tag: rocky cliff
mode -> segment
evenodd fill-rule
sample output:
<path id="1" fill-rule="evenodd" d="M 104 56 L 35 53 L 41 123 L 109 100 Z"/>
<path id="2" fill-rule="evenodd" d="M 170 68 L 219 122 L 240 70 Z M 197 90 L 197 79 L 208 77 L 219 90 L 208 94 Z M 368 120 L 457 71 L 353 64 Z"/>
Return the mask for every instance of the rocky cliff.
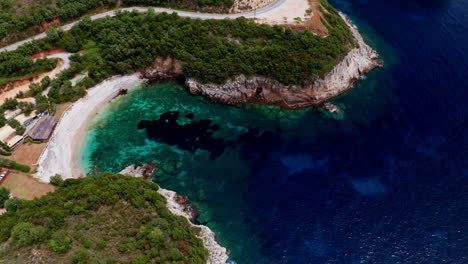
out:
<path id="1" fill-rule="evenodd" d="M 312 84 L 304 86 L 296 85 L 285 85 L 277 81 L 261 76 L 256 76 L 249 78 L 245 76 L 240 76 L 223 84 L 208 83 L 204 83 L 192 78 L 185 79 L 185 85 L 192 94 L 199 94 L 207 97 L 214 101 L 229 104 L 254 103 L 263 104 L 278 105 L 284 108 L 293 109 L 306 107 L 320 104 L 349 90 L 359 80 L 361 76 L 369 72 L 375 68 L 383 65 L 382 61 L 379 60 L 377 52 L 370 47 L 365 41 L 357 29 L 346 16 L 340 14 L 348 25 L 358 45 L 350 51 L 344 59 L 330 72 L 322 79 L 316 81 Z M 182 64 L 176 60 L 169 58 L 164 60 L 160 59 L 156 61 L 155 66 L 145 70 L 143 76 L 151 80 L 161 80 L 170 78 L 183 77 Z"/>
<path id="2" fill-rule="evenodd" d="M 258 76 L 251 78 L 240 76 L 221 85 L 210 83 L 202 83 L 194 79 L 186 79 L 186 85 L 191 93 L 204 95 L 212 100 L 229 104 L 252 103 L 272 104 L 279 105 L 285 108 L 300 108 L 319 104 L 329 99 L 337 96 L 343 93 L 352 87 L 355 82 L 359 80 L 360 76 L 365 74 L 377 67 L 383 64 L 378 58 L 378 54 L 366 43 L 356 27 L 343 15 L 341 15 L 350 28 L 359 46 L 351 50 L 347 55 L 331 72 L 326 75 L 324 79 L 318 80 L 311 85 L 306 86 L 292 85 L 287 86 L 266 77 Z"/>
<path id="3" fill-rule="evenodd" d="M 205 247 L 209 253 L 207 264 L 223 264 L 227 262 L 229 253 L 227 249 L 221 246 L 217 241 L 216 234 L 206 226 L 192 224 L 195 220 L 197 212 L 196 208 L 194 207 L 186 197 L 169 190 L 159 188 L 158 192 L 166 198 L 169 211 L 174 214 L 182 216 L 188 219 L 191 225 L 200 229 L 200 233 L 196 236 L 201 239 Z M 125 168 L 119 174 L 135 177 L 147 179 L 149 173 L 153 174 L 155 172 L 156 168 L 154 164 L 144 164 L 141 166 L 132 165 Z"/>

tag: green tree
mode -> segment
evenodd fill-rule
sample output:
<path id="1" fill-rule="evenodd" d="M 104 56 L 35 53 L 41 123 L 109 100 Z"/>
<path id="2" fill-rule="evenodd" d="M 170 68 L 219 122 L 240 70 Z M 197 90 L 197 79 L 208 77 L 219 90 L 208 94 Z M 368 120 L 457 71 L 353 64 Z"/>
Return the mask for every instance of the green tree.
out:
<path id="1" fill-rule="evenodd" d="M 4 203 L 9 199 L 10 191 L 6 188 L 2 186 L 0 186 L 0 208 L 4 208 Z"/>
<path id="2" fill-rule="evenodd" d="M 13 227 L 11 232 L 11 236 L 16 243 L 21 246 L 26 246 L 36 244 L 41 242 L 46 239 L 47 229 L 41 226 L 36 226 L 31 223 L 27 222 L 22 222 Z"/>
<path id="3" fill-rule="evenodd" d="M 21 208 L 21 203 L 24 201 L 15 197 L 14 197 L 10 199 L 9 199 L 4 202 L 4 206 L 7 211 L 10 212 L 16 212 L 16 211 L 20 206 Z"/>
<path id="4" fill-rule="evenodd" d="M 58 231 L 53 234 L 51 239 L 49 243 L 51 250 L 59 254 L 63 254 L 67 253 L 70 248 L 72 244 L 72 242 L 71 238 L 66 235 L 65 232 Z"/>
<path id="5" fill-rule="evenodd" d="M 35 97 L 36 105 L 36 111 L 39 113 L 46 111 L 49 109 L 49 104 L 47 99 L 48 98 L 42 95 L 38 95 Z"/>
<path id="6" fill-rule="evenodd" d="M 48 40 L 53 43 L 57 42 L 62 38 L 64 34 L 63 29 L 62 29 L 59 27 L 52 27 L 46 32 L 47 38 Z"/>
<path id="7" fill-rule="evenodd" d="M 53 185 L 60 187 L 62 186 L 64 181 L 61 175 L 59 174 L 55 174 L 54 176 L 50 177 L 50 183 Z"/>
<path id="8" fill-rule="evenodd" d="M 7 110 L 11 110 L 15 109 L 18 104 L 18 101 L 14 98 L 7 98 L 4 103 L 3 106 L 3 108 Z"/>

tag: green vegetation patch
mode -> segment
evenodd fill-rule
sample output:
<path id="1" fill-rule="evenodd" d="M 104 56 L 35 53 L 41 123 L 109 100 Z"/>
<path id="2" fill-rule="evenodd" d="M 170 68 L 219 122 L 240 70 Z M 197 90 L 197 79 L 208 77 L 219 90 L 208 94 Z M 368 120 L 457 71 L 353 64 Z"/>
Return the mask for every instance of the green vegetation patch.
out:
<path id="1" fill-rule="evenodd" d="M 206 8 L 226 11 L 233 5 L 233 0 L 120 0 L 40 0 L 0 0 L 0 42 L 7 43 L 17 40 L 28 35 L 26 33 L 33 34 L 39 30 L 39 26 L 53 21 L 58 18 L 64 21 L 71 21 L 97 9 L 109 9 L 117 7 L 119 4 L 123 6 L 135 6 L 133 5 L 172 7 L 186 9 L 199 9 Z M 36 26 L 36 30 L 31 28 Z"/>
<path id="2" fill-rule="evenodd" d="M 92 176 L 82 179 L 70 179 L 63 182 L 63 187 L 37 200 L 17 202 L 15 206 L 0 218 L 0 240 L 4 242 L 0 250 L 0 263 L 30 263 L 33 258 L 33 254 L 47 263 L 190 263 L 206 263 L 208 252 L 203 246 L 202 241 L 195 236 L 199 230 L 190 226 L 185 218 L 173 215 L 166 207 L 165 198 L 157 192 L 158 188 L 156 184 L 140 179 L 119 175 L 106 174 L 99 176 Z"/>
<path id="3" fill-rule="evenodd" d="M 281 26 L 272 26 L 256 23 L 252 20 L 241 18 L 234 20 L 203 20 L 182 18 L 175 14 L 157 14 L 152 10 L 143 14 L 135 12 L 121 12 L 115 17 L 109 17 L 93 21 L 85 19 L 76 25 L 68 33 L 55 29 L 49 31 L 46 39 L 21 46 L 17 51 L 7 53 L 10 57 L 30 55 L 40 51 L 61 48 L 76 53 L 72 58 L 71 68 L 59 75 L 57 79 L 52 81 L 49 97 L 53 104 L 76 100 L 86 94 L 86 89 L 115 74 L 127 74 L 153 65 L 157 57 L 172 57 L 182 61 L 185 75 L 203 82 L 221 83 L 240 75 L 252 76 L 257 75 L 269 77 L 287 85 L 295 84 L 303 85 L 312 83 L 332 70 L 356 44 L 351 32 L 346 24 L 336 11 L 328 4 L 324 5 L 329 36 L 325 38 L 318 36 L 307 30 L 298 32 Z M 89 72 L 88 77 L 75 86 L 70 81 L 77 73 Z"/>
<path id="4" fill-rule="evenodd" d="M 0 168 L 3 167 L 18 170 L 24 172 L 28 172 L 30 171 L 30 167 L 26 165 L 18 163 L 15 162 L 15 161 L 3 158 L 0 158 Z"/>

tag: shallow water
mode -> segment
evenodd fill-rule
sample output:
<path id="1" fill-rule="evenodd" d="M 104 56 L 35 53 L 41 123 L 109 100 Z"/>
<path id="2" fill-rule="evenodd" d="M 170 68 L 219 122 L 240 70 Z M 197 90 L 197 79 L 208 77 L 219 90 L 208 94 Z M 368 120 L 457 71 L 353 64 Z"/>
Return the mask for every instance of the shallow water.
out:
<path id="1" fill-rule="evenodd" d="M 94 121 L 82 159 L 89 171 L 119 171 L 132 163 L 157 161 L 161 168 L 154 180 L 163 187 L 186 195 L 201 208 L 200 223 L 208 225 L 217 233 L 221 244 L 231 250 L 231 258 L 238 263 L 467 263 L 468 181 L 468 140 L 465 136 L 468 127 L 466 101 L 468 94 L 468 33 L 468 3 L 464 1 L 386 1 L 382 0 L 340 1 L 335 0 L 331 3 L 351 16 L 385 60 L 386 66 L 372 72 L 349 93 L 334 101 L 345 110 L 343 120 L 336 120 L 316 110 L 288 111 L 256 106 L 234 107 L 211 103 L 200 97 L 191 96 L 175 83 L 154 85 L 135 90 L 108 106 L 106 112 Z M 176 120 L 171 112 L 178 112 Z"/>

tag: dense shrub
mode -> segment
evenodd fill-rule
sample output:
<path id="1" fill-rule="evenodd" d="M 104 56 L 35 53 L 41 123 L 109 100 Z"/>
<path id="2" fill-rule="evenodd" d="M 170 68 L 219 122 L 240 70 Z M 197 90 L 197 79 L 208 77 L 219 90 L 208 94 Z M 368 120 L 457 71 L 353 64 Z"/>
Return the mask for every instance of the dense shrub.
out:
<path id="1" fill-rule="evenodd" d="M 89 251 L 83 248 L 78 248 L 78 249 L 74 251 L 72 256 L 71 263 L 74 264 L 87 264 L 90 258 Z"/>
<path id="2" fill-rule="evenodd" d="M 14 226 L 11 232 L 11 236 L 14 242 L 21 246 L 26 246 L 36 244 L 45 240 L 46 236 L 48 230 L 41 226 L 36 226 L 28 222 L 21 222 Z"/>
<path id="3" fill-rule="evenodd" d="M 0 208 L 4 208 L 4 203 L 9 199 L 10 191 L 6 188 L 2 186 L 0 186 Z"/>
<path id="4" fill-rule="evenodd" d="M 22 9 L 16 9 L 9 0 L 0 1 L 0 40 L 13 33 L 18 33 L 27 29 L 33 26 L 38 26 L 44 23 L 53 21 L 54 19 L 59 18 L 65 21 L 75 19 L 86 14 L 88 12 L 99 7 L 107 7 L 111 8 L 116 6 L 117 0 L 59 0 L 55 1 L 41 0 L 30 2 L 24 1 Z M 207 6 L 219 6 L 218 10 L 226 10 L 233 4 L 233 0 L 121 0 L 121 4 L 128 6 L 137 5 L 147 5 L 197 9 Z"/>
<path id="5" fill-rule="evenodd" d="M 50 178 L 50 182 L 51 184 L 59 187 L 62 186 L 64 181 L 61 175 L 59 174 L 57 174 L 51 177 Z"/>
<path id="6" fill-rule="evenodd" d="M 165 198 L 160 195 L 156 184 L 140 179 L 119 175 L 106 174 L 101 176 L 89 176 L 85 178 L 64 180 L 63 186 L 54 192 L 35 200 L 22 202 L 17 208 L 0 217 L 0 242 L 13 241 L 0 248 L 1 259 L 9 263 L 18 258 L 29 260 L 32 248 L 41 248 L 47 254 L 49 263 L 108 263 L 102 261 L 114 261 L 109 263 L 128 263 L 129 259 L 137 261 L 131 263 L 164 263 L 197 264 L 207 263 L 207 252 L 202 243 L 196 236 L 199 231 L 191 227 L 185 218 L 171 214 L 165 206 Z M 172 233 L 183 234 L 178 238 L 173 238 Z M 29 247 L 21 250 L 17 247 Z M 80 208 L 78 214 L 75 208 Z"/>
<path id="7" fill-rule="evenodd" d="M 52 235 L 52 237 L 49 243 L 51 250 L 59 254 L 63 254 L 67 253 L 71 246 L 72 242 L 71 238 L 67 236 L 65 232 L 61 231 L 58 231 Z"/>
<path id="8" fill-rule="evenodd" d="M 17 209 L 20 208 L 23 201 L 24 200 L 19 199 L 15 197 L 9 199 L 4 202 L 4 208 L 9 212 L 16 212 Z"/>
<path id="9" fill-rule="evenodd" d="M 4 167 L 13 169 L 18 170 L 24 172 L 28 172 L 30 171 L 30 167 L 26 165 L 17 163 L 11 160 L 6 159 L 4 158 L 0 158 L 0 167 Z"/>

